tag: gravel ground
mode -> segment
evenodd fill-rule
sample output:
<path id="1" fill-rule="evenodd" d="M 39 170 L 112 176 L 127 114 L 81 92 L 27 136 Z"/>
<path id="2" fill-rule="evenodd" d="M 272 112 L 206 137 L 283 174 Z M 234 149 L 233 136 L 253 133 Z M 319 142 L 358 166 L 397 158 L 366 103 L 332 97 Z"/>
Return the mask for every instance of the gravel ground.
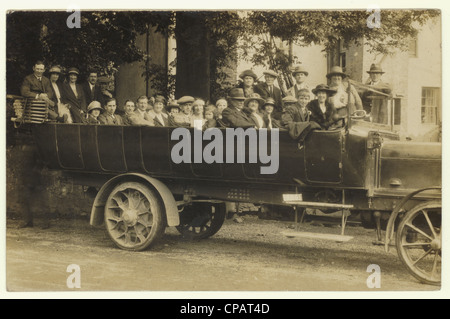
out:
<path id="1" fill-rule="evenodd" d="M 102 227 L 91 227 L 87 219 L 53 219 L 49 229 L 43 230 L 39 226 L 42 221 L 37 220 L 35 228 L 17 229 L 18 220 L 7 219 L 7 286 L 9 291 L 66 291 L 67 265 L 75 263 L 81 266 L 83 275 L 82 291 L 262 291 L 277 292 L 328 291 L 434 291 L 440 288 L 421 284 L 410 275 L 399 259 L 394 246 L 387 254 L 382 246 L 374 246 L 375 232 L 358 226 L 347 226 L 345 234 L 353 237 L 351 241 L 340 243 L 329 240 L 285 237 L 284 231 L 296 231 L 340 234 L 341 229 L 337 227 L 314 226 L 311 222 L 296 225 L 291 221 L 263 220 L 252 214 L 244 214 L 242 224 L 228 218 L 219 232 L 209 239 L 198 241 L 183 239 L 175 228 L 167 228 L 165 236 L 152 249 L 141 252 L 128 252 L 116 248 Z M 370 289 L 367 285 L 368 272 L 367 267 L 372 264 L 380 265 L 381 272 L 381 289 Z"/>

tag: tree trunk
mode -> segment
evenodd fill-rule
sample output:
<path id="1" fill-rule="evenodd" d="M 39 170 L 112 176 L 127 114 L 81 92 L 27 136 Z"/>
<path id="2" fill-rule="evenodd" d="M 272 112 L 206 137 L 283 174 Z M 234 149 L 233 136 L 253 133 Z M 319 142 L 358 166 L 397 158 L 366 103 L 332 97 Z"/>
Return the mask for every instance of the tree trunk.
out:
<path id="1" fill-rule="evenodd" d="M 210 95 L 210 46 L 208 42 L 207 31 L 205 24 L 205 19 L 203 14 L 198 12 L 179 12 L 176 16 L 176 27 L 175 32 L 177 44 L 176 88 L 175 94 L 177 99 L 185 95 L 209 99 Z"/>

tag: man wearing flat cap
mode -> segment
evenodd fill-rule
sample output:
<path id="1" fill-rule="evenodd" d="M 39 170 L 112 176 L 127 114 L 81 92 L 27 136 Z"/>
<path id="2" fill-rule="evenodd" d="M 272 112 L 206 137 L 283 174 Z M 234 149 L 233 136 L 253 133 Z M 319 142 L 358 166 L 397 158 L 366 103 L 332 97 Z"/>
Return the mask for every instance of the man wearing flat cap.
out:
<path id="1" fill-rule="evenodd" d="M 222 114 L 222 118 L 220 122 L 222 126 L 234 128 L 240 127 L 244 128 L 255 127 L 255 123 L 243 110 L 245 98 L 243 88 L 232 88 L 229 93 L 228 98 L 228 106 L 223 110 Z"/>
<path id="2" fill-rule="evenodd" d="M 304 67 L 300 65 L 298 66 L 297 66 L 293 69 L 292 74 L 296 82 L 287 92 L 287 95 L 290 95 L 297 99 L 299 98 L 299 94 L 300 90 L 305 89 L 307 89 L 310 93 L 310 98 L 313 99 L 313 95 L 310 87 L 306 80 L 309 74 L 305 67 Z"/>
<path id="3" fill-rule="evenodd" d="M 274 70 L 268 70 L 263 72 L 265 78 L 265 82 L 260 84 L 256 85 L 254 91 L 260 95 L 264 100 L 270 97 L 274 99 L 275 103 L 274 118 L 281 119 L 282 107 L 282 96 L 281 91 L 278 87 L 274 85 L 274 81 L 277 79 L 278 75 Z"/>
<path id="4" fill-rule="evenodd" d="M 72 117 L 74 123 L 86 123 L 87 111 L 86 101 L 84 95 L 84 91 L 81 85 L 76 82 L 80 73 L 77 68 L 72 67 L 68 69 L 69 82 L 62 84 L 62 102 L 68 104 L 69 106 Z"/>
<path id="5" fill-rule="evenodd" d="M 369 87 L 369 89 L 365 90 L 362 95 L 362 100 L 364 109 L 368 114 L 372 114 L 373 120 L 379 123 L 387 122 L 387 114 L 382 114 L 384 113 L 382 109 L 379 105 L 374 106 L 372 102 L 372 96 L 381 96 L 372 90 L 390 95 L 392 91 L 390 84 L 384 82 L 380 79 L 384 73 L 380 65 L 378 64 L 372 64 L 369 71 L 367 71 L 370 77 L 366 83 Z"/>

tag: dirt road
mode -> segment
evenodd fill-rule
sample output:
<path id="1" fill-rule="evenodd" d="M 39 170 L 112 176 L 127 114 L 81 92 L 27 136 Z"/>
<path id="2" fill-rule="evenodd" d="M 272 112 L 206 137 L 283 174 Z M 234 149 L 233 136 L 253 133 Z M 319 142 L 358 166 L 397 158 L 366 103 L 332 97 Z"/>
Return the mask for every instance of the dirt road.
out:
<path id="1" fill-rule="evenodd" d="M 174 228 L 168 228 L 164 237 L 153 249 L 142 252 L 128 252 L 116 248 L 103 229 L 90 226 L 87 219 L 65 219 L 53 220 L 49 229 L 43 230 L 39 228 L 39 220 L 35 228 L 17 229 L 18 220 L 8 219 L 6 234 L 6 278 L 8 291 L 109 291 L 258 291 L 279 292 L 330 291 L 412 291 L 436 290 L 439 288 L 420 284 L 409 274 L 398 258 L 394 247 L 388 254 L 382 246 L 373 246 L 374 231 L 358 227 L 348 227 L 345 234 L 355 237 L 348 242 L 342 243 L 324 240 L 297 238 L 287 238 L 282 232 L 293 228 L 293 222 L 264 220 L 252 215 L 245 215 L 243 224 L 227 220 L 221 230 L 214 237 L 200 241 L 190 241 L 182 238 Z M 381 271 L 381 288 L 368 289 L 367 280 L 371 273 L 366 271 L 370 264 L 378 264 Z M 72 273 L 67 271 L 67 266 L 77 264 L 80 270 L 79 282 L 81 288 L 69 288 L 67 282 Z M 299 230 L 340 234 L 340 228 L 319 227 L 302 223 Z"/>

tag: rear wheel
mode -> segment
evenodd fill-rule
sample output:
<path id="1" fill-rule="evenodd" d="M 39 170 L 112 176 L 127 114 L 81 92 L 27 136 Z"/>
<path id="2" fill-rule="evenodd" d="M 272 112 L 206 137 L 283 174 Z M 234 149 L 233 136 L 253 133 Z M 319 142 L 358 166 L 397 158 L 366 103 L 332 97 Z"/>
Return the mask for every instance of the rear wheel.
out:
<path id="1" fill-rule="evenodd" d="M 196 240 L 210 237 L 217 233 L 223 225 L 226 215 L 226 203 L 220 203 L 196 202 L 189 206 L 186 206 L 180 214 L 180 225 L 176 228 L 184 237 Z"/>
<path id="2" fill-rule="evenodd" d="M 105 224 L 107 232 L 114 243 L 119 247 L 126 250 L 138 251 L 146 249 L 163 235 L 165 228 L 164 216 L 162 207 L 159 199 L 156 193 L 146 185 L 136 182 L 125 182 L 115 187 L 112 191 L 107 200 L 105 208 Z"/>
<path id="3" fill-rule="evenodd" d="M 396 243 L 398 254 L 400 258 L 411 274 L 423 283 L 434 285 L 440 285 L 441 281 L 441 249 L 442 245 L 441 230 L 441 223 L 442 213 L 441 202 L 437 201 L 433 201 L 418 205 L 408 211 L 399 225 L 397 232 Z"/>

